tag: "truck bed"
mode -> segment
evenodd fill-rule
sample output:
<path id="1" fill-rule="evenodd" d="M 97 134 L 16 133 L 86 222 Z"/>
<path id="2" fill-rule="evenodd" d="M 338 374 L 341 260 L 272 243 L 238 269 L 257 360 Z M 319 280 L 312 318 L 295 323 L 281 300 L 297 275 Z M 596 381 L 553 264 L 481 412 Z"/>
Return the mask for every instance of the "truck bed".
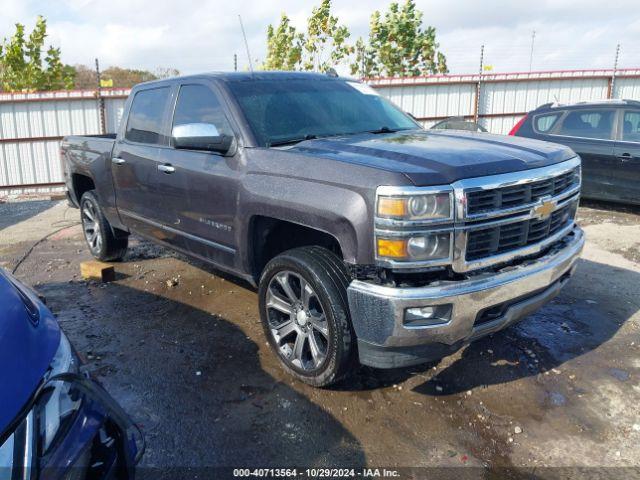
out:
<path id="1" fill-rule="evenodd" d="M 111 152 L 116 139 L 116 134 L 103 134 L 101 135 L 72 135 L 64 137 L 62 142 L 62 146 L 66 151 L 80 150 L 86 152 L 91 152 L 98 155 Z"/>

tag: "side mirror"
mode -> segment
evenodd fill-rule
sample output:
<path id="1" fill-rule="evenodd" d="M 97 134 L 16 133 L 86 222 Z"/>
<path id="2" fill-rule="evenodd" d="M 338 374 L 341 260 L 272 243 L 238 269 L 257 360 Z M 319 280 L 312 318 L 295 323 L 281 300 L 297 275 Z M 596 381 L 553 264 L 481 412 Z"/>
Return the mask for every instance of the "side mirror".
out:
<path id="1" fill-rule="evenodd" d="M 221 134 L 218 130 L 215 125 L 206 123 L 192 123 L 175 126 L 172 131 L 173 146 L 178 149 L 185 149 L 209 151 L 220 153 L 224 155 L 228 153 L 233 143 L 233 137 L 228 135 Z"/>

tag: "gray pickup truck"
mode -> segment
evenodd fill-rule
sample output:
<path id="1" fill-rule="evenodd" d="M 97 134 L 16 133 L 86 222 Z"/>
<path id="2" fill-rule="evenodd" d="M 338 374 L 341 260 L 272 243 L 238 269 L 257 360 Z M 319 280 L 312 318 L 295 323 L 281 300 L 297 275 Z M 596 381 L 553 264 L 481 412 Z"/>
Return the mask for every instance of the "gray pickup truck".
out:
<path id="1" fill-rule="evenodd" d="M 575 224 L 581 181 L 580 159 L 569 148 L 539 141 L 471 132 L 427 131 L 365 84 L 337 77 L 304 73 L 264 72 L 196 75 L 136 85 L 128 99 L 119 131 L 114 136 L 71 136 L 64 139 L 61 149 L 69 198 L 80 210 L 85 237 L 94 257 L 111 262 L 124 257 L 129 234 L 134 233 L 214 265 L 258 287 L 261 318 L 268 341 L 288 372 L 315 387 L 328 385 L 347 375 L 355 361 L 378 368 L 409 366 L 447 356 L 473 340 L 503 328 L 529 314 L 554 297 L 570 278 L 584 243 L 583 233 Z"/>

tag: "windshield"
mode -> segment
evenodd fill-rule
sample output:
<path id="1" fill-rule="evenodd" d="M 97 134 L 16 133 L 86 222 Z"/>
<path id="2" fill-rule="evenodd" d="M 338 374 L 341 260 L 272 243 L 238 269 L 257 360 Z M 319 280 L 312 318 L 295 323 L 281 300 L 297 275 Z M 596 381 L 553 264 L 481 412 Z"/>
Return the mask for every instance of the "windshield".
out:
<path id="1" fill-rule="evenodd" d="M 369 86 L 356 82 L 317 78 L 301 79 L 291 79 L 230 81 L 229 87 L 239 104 L 253 131 L 260 146 L 275 146 L 318 137 L 369 132 L 383 132 L 421 128 L 416 122 L 385 99 L 381 97 Z"/>

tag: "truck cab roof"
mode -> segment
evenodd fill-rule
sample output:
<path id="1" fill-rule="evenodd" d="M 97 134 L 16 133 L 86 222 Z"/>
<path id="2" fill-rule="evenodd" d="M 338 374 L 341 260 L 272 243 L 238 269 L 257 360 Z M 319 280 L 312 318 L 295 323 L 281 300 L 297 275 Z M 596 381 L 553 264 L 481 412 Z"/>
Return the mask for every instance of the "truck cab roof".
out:
<path id="1" fill-rule="evenodd" d="M 312 72 L 278 71 L 257 71 L 253 72 L 212 72 L 174 77 L 163 79 L 144 82 L 134 86 L 134 89 L 144 86 L 146 87 L 151 85 L 173 83 L 179 81 L 205 79 L 213 79 L 228 82 L 238 82 L 249 81 L 253 82 L 260 81 L 271 81 L 276 80 L 280 81 L 295 80 L 315 80 L 338 81 L 358 81 L 358 80 L 345 77 L 338 77 L 327 74 Z"/>

